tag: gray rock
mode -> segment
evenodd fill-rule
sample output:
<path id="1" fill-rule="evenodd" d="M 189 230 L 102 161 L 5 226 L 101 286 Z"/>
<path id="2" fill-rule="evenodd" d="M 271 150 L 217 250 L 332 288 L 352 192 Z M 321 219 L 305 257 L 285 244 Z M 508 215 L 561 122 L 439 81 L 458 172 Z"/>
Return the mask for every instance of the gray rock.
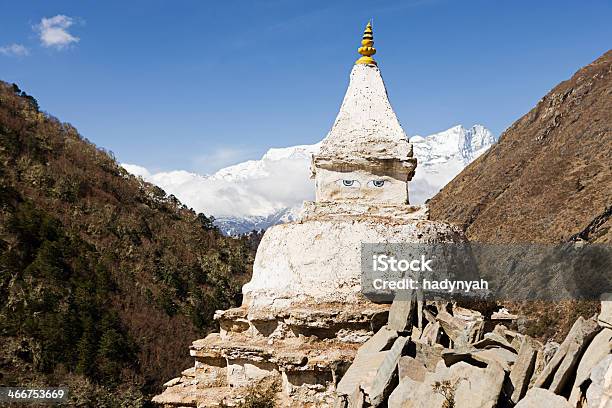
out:
<path id="1" fill-rule="evenodd" d="M 494 347 L 499 347 L 504 348 L 512 352 L 516 353 L 516 349 L 509 343 L 506 337 L 502 336 L 497 333 L 491 332 L 493 333 L 486 333 L 483 339 L 473 344 L 473 347 L 480 349 L 484 349 Z"/>
<path id="2" fill-rule="evenodd" d="M 546 365 L 552 360 L 552 359 L 559 349 L 560 348 L 560 344 L 556 342 L 552 341 L 548 341 L 544 346 L 542 350 L 542 360 L 545 366 Z"/>
<path id="3" fill-rule="evenodd" d="M 610 355 L 598 363 L 592 370 L 590 375 L 591 383 L 587 390 L 586 397 L 589 408 L 608 408 L 612 407 L 612 355 Z"/>
<path id="4" fill-rule="evenodd" d="M 462 362 L 466 362 L 473 365 L 479 365 L 479 362 L 472 357 L 471 351 L 463 351 L 463 352 L 452 349 L 445 349 L 442 353 L 442 358 L 444 362 L 445 366 L 449 367 L 457 363 Z M 482 366 L 486 366 L 486 363 L 482 362 Z"/>
<path id="5" fill-rule="evenodd" d="M 513 366 L 517 358 L 517 354 L 509 350 L 499 347 L 471 352 L 471 355 L 475 360 L 483 362 L 489 365 L 493 362 L 498 363 L 506 372 L 510 372 L 511 367 Z"/>
<path id="6" fill-rule="evenodd" d="M 534 385 L 535 387 L 546 388 L 558 394 L 570 379 L 577 365 L 580 356 L 583 349 L 593 338 L 601 328 L 599 327 L 594 319 L 586 320 L 580 316 L 570 330 L 567 336 L 553 357 L 536 380 Z"/>
<path id="7" fill-rule="evenodd" d="M 457 318 L 453 316 L 449 313 L 444 310 L 441 310 L 436 317 L 436 319 L 440 324 L 443 330 L 451 340 L 454 344 L 459 346 L 464 345 L 468 343 L 468 338 L 469 328 L 467 322 L 461 319 Z"/>
<path id="8" fill-rule="evenodd" d="M 484 319 L 480 312 L 473 310 L 461 307 L 455 304 L 453 307 L 453 315 L 467 321 L 476 321 Z"/>
<path id="9" fill-rule="evenodd" d="M 597 319 L 599 325 L 608 328 L 612 328 L 612 293 L 605 293 L 601 295 L 601 311 Z"/>
<path id="10" fill-rule="evenodd" d="M 505 325 L 499 324 L 494 327 L 494 328 L 492 332 L 493 333 L 503 337 L 511 344 L 514 339 L 518 336 L 518 333 L 514 331 L 508 329 Z"/>
<path id="11" fill-rule="evenodd" d="M 388 402 L 388 408 L 402 408 L 406 406 L 404 403 L 409 399 L 411 395 L 420 385 L 420 383 L 409 378 L 404 378 L 393 391 L 389 397 Z"/>
<path id="12" fill-rule="evenodd" d="M 580 399 L 581 395 L 581 391 L 580 386 L 588 379 L 592 369 L 602 360 L 606 358 L 610 353 L 612 349 L 612 329 L 605 328 L 598 334 L 595 337 L 586 350 L 579 363 L 576 373 L 576 377 L 569 400 L 572 405 L 576 405 Z"/>
<path id="13" fill-rule="evenodd" d="M 548 390 L 540 388 L 533 388 L 528 391 L 526 395 L 514 408 L 548 408 L 546 407 L 555 408 L 572 408 L 566 399 Z"/>
<path id="14" fill-rule="evenodd" d="M 353 394 L 348 397 L 348 403 L 347 408 L 363 408 L 364 404 L 365 396 L 363 391 L 360 386 L 354 390 Z"/>
<path id="15" fill-rule="evenodd" d="M 417 308 L 417 325 L 418 329 L 423 329 L 423 310 L 424 304 L 423 295 L 421 291 L 417 292 L 417 300 L 416 304 Z"/>
<path id="16" fill-rule="evenodd" d="M 534 373 L 538 350 L 538 343 L 529 336 L 525 336 L 522 341 L 520 346 L 520 350 L 516 361 L 510 372 L 510 381 L 513 387 L 513 391 L 510 399 L 513 403 L 517 403 L 526 393 L 531 379 Z"/>
<path id="17" fill-rule="evenodd" d="M 363 388 L 366 395 L 366 400 L 373 408 L 381 405 L 392 391 L 391 386 L 397 375 L 397 366 L 402 353 L 409 339 L 408 337 L 398 337 L 388 353 L 387 351 L 385 357 L 377 369 L 375 377 L 370 386 L 366 385 Z"/>
<path id="18" fill-rule="evenodd" d="M 353 394 L 357 388 L 361 387 L 363 388 L 372 383 L 377 373 L 379 366 L 381 366 L 385 358 L 389 351 L 384 351 L 377 353 L 367 353 L 357 356 L 349 368 L 339 382 L 336 389 L 336 393 L 341 396 L 348 396 Z"/>
<path id="19" fill-rule="evenodd" d="M 440 338 L 440 323 L 436 321 L 437 322 L 429 322 L 424 329 L 420 337 L 421 341 L 426 344 L 431 345 L 438 343 Z"/>
<path id="20" fill-rule="evenodd" d="M 427 373 L 427 369 L 423 363 L 409 356 L 400 357 L 398 365 L 398 373 L 400 382 L 407 378 L 419 382 L 423 382 Z"/>
<path id="21" fill-rule="evenodd" d="M 383 326 L 380 330 L 360 347 L 357 354 L 374 353 L 382 351 L 389 348 L 393 343 L 398 336 L 397 331 L 389 329 L 387 326 Z"/>
<path id="22" fill-rule="evenodd" d="M 479 350 L 474 349 L 470 350 L 459 351 L 452 349 L 445 350 L 442 354 L 442 357 L 446 366 L 451 366 L 460 362 L 465 362 L 469 364 L 481 367 L 492 365 L 499 365 L 504 371 L 509 372 L 511 367 L 516 360 L 516 354 L 508 350 L 501 348 L 489 348 L 491 349 Z"/>
<path id="23" fill-rule="evenodd" d="M 479 341 L 483 338 L 484 330 L 485 326 L 484 321 L 476 321 L 471 324 L 468 334 L 468 342 L 470 343 L 474 343 Z"/>
<path id="24" fill-rule="evenodd" d="M 389 311 L 388 325 L 389 329 L 399 332 L 403 332 L 409 330 L 412 326 L 412 318 L 416 311 L 416 294 L 412 291 L 403 291 L 401 297 L 394 300 Z"/>
<path id="25" fill-rule="evenodd" d="M 425 366 L 428 371 L 434 372 L 439 362 L 443 362 L 442 355 L 443 350 L 444 352 L 444 347 L 438 344 L 432 345 L 425 344 L 420 342 L 415 342 L 416 354 L 415 359 L 420 362 Z"/>
<path id="26" fill-rule="evenodd" d="M 459 408 L 492 408 L 496 406 L 504 379 L 504 372 L 499 366 L 494 364 L 485 368 L 478 368 L 464 362 L 460 362 L 450 367 L 439 367 L 435 373 L 429 373 L 426 377 L 424 382 L 420 383 L 407 379 L 398 386 L 389 402 L 389 407 L 416 408 L 441 408 L 452 406 Z M 449 405 L 450 401 L 454 401 L 454 405 Z"/>
<path id="27" fill-rule="evenodd" d="M 427 322 L 432 323 L 436 322 L 436 319 L 432 312 L 426 308 L 423 308 L 422 312 L 424 318 Z"/>

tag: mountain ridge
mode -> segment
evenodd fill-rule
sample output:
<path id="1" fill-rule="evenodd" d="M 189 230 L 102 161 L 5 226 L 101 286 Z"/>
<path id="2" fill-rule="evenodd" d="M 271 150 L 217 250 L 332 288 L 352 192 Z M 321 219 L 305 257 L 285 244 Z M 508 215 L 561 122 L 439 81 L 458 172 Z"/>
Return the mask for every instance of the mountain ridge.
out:
<path id="1" fill-rule="evenodd" d="M 569 79 L 560 83 L 541 99 L 535 107 L 509 127 L 500 137 L 499 142 L 471 164 L 430 201 L 431 218 L 453 222 L 463 227 L 471 240 L 499 242 L 563 242 L 581 234 L 596 242 L 612 242 L 612 226 L 609 217 L 612 204 L 612 167 L 612 49 L 592 63 L 579 70 Z"/>
<path id="2" fill-rule="evenodd" d="M 129 171 L 159 186 L 192 207 L 215 216 L 215 222 L 225 234 L 237 235 L 255 230 L 265 229 L 277 223 L 295 220 L 303 201 L 314 200 L 314 184 L 309 178 L 311 155 L 317 153 L 321 142 L 311 145 L 300 145 L 282 148 L 271 148 L 258 160 L 250 160 L 220 169 L 212 175 L 204 176 L 183 171 L 164 172 L 152 174 L 142 167 L 128 164 L 122 164 Z M 414 180 L 409 184 L 411 203 L 422 203 L 436 193 L 468 164 L 495 143 L 496 137 L 482 125 L 477 124 L 469 128 L 459 125 L 428 136 L 412 135 L 413 152 L 419 162 Z M 216 197 L 222 204 L 213 201 Z M 233 196 L 228 200 L 224 195 Z"/>

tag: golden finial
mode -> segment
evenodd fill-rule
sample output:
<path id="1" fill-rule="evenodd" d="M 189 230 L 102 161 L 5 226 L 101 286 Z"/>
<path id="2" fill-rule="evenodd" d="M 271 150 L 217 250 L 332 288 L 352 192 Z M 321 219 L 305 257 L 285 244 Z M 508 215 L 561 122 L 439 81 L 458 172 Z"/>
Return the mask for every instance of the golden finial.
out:
<path id="1" fill-rule="evenodd" d="M 371 21 L 369 21 L 364 31 L 363 38 L 361 42 L 362 46 L 358 49 L 358 53 L 362 55 L 356 62 L 356 64 L 360 64 L 377 65 L 376 61 L 370 56 L 374 55 L 376 53 L 376 49 L 373 46 L 374 43 L 373 38 L 373 34 Z"/>

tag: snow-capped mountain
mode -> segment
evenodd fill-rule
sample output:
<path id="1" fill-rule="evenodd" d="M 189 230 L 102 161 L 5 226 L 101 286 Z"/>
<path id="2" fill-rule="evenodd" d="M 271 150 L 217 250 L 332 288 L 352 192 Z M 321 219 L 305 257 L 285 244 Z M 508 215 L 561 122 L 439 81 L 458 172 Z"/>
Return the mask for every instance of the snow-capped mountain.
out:
<path id="1" fill-rule="evenodd" d="M 468 129 L 458 125 L 442 132 L 423 137 L 416 135 L 410 138 L 413 148 L 413 152 L 418 161 L 415 175 L 409 186 L 410 202 L 416 204 L 423 203 L 434 195 L 468 165 L 487 150 L 497 139 L 490 131 L 483 126 L 477 124 Z"/>
<path id="2" fill-rule="evenodd" d="M 122 164 L 128 171 L 158 185 L 169 194 L 173 194 L 188 206 L 199 212 L 214 216 L 220 229 L 230 236 L 264 228 L 296 218 L 304 200 L 314 200 L 314 182 L 309 178 L 311 155 L 319 151 L 320 143 L 312 145 L 304 145 L 282 148 L 272 148 L 259 160 L 250 160 L 224 168 L 211 175 L 204 176 L 184 171 L 174 171 L 151 174 L 147 169 L 136 165 Z M 496 140 L 495 136 L 483 126 L 477 125 L 467 129 L 459 125 L 445 131 L 427 136 L 414 136 L 410 138 L 418 164 L 415 176 L 409 186 L 410 201 L 414 204 L 422 203 L 434 195 L 466 166 L 490 147 Z"/>
<path id="3" fill-rule="evenodd" d="M 217 225 L 221 231 L 228 235 L 235 236 L 250 232 L 254 230 L 257 231 L 266 229 L 273 225 L 289 222 L 297 219 L 301 206 L 297 206 L 292 208 L 287 208 L 279 210 L 267 216 L 226 217 L 220 217 L 215 219 L 215 225 Z"/>

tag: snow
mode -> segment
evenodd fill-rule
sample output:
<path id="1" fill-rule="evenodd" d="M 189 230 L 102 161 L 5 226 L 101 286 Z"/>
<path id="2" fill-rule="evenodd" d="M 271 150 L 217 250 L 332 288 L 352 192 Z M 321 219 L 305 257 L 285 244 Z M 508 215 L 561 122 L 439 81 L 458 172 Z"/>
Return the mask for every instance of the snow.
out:
<path id="1" fill-rule="evenodd" d="M 410 138 L 413 148 L 413 152 L 418 161 L 416 172 L 412 181 L 409 185 L 411 203 L 418 204 L 422 203 L 433 196 L 466 167 L 470 163 L 481 155 L 492 145 L 496 142 L 496 137 L 485 127 L 477 124 L 468 129 L 459 124 L 447 130 L 424 137 L 417 135 Z"/>
<path id="2" fill-rule="evenodd" d="M 157 185 L 195 210 L 215 217 L 220 228 L 228 234 L 238 234 L 256 229 L 264 229 L 275 224 L 295 219 L 304 200 L 314 200 L 314 182 L 309 178 L 311 155 L 319 151 L 321 143 L 310 145 L 303 145 L 281 148 L 271 148 L 258 160 L 251 160 L 221 169 L 212 175 L 204 176 L 181 170 L 151 174 L 146 168 L 132 164 L 121 164 L 127 171 Z M 482 154 L 496 141 L 496 137 L 482 125 L 475 125 L 468 129 L 460 125 L 426 137 L 417 135 L 410 138 L 418 163 L 415 176 L 409 184 L 411 204 L 421 204 L 434 195 L 472 161 Z"/>

